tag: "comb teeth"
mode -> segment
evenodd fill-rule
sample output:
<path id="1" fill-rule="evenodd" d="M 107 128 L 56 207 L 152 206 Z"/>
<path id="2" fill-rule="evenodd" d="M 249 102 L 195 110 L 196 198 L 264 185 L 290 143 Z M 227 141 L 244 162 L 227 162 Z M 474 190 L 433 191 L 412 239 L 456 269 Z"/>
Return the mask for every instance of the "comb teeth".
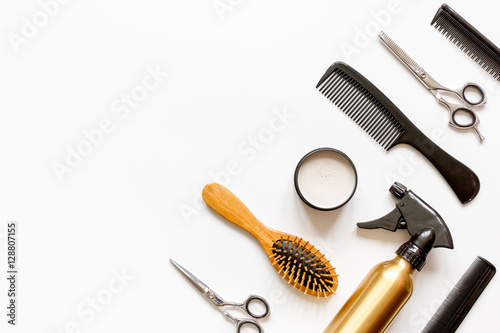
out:
<path id="1" fill-rule="evenodd" d="M 479 38 L 445 10 L 441 10 L 434 19 L 431 24 L 448 39 L 497 80 L 500 81 L 500 55 L 492 49 Z"/>
<path id="2" fill-rule="evenodd" d="M 436 311 L 429 322 L 422 331 L 422 333 L 443 332 L 454 332 L 460 325 L 470 310 L 491 280 L 496 272 L 496 268 L 488 261 L 481 257 L 477 257 L 473 263 L 446 297 L 446 298 Z"/>
<path id="3" fill-rule="evenodd" d="M 354 79 L 336 67 L 331 74 L 318 86 L 318 90 L 334 104 L 338 107 L 364 130 L 386 150 L 390 149 L 397 139 L 403 134 L 404 130 L 397 120 L 392 115 L 376 98 Z"/>

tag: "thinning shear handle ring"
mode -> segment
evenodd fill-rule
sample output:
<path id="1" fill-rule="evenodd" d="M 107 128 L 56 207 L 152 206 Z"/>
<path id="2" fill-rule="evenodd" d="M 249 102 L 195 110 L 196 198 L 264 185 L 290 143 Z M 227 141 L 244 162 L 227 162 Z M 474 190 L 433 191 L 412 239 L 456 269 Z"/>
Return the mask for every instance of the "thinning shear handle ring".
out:
<path id="1" fill-rule="evenodd" d="M 477 117 L 473 111 L 466 108 L 458 108 L 452 112 L 451 116 L 453 124 L 458 127 L 463 128 L 470 128 L 476 126 L 477 121 Z M 457 114 L 461 112 L 465 113 L 470 117 L 470 121 L 466 123 L 460 123 L 456 118 Z"/>
<path id="2" fill-rule="evenodd" d="M 256 319 L 264 318 L 270 315 L 270 307 L 266 300 L 263 298 L 259 296 L 254 295 L 250 295 L 244 303 L 244 307 L 246 312 L 252 317 Z M 251 311 L 250 306 L 251 302 L 256 302 L 260 303 L 265 306 L 265 310 L 262 314 L 257 314 Z"/>
<path id="3" fill-rule="evenodd" d="M 236 333 L 241 333 L 241 330 L 243 326 L 248 325 L 255 326 L 253 327 L 257 328 L 259 333 L 264 333 L 264 332 L 261 326 L 256 322 L 252 320 L 242 320 L 238 322 L 236 328 Z"/>
<path id="4" fill-rule="evenodd" d="M 461 96 L 465 102 L 469 104 L 474 106 L 482 104 L 485 100 L 485 95 L 484 91 L 481 87 L 476 84 L 472 83 L 468 83 L 464 85 L 464 87 L 460 90 L 461 92 Z M 471 99 L 467 97 L 467 91 L 469 91 L 469 93 L 475 92 L 479 95 L 477 99 Z"/>

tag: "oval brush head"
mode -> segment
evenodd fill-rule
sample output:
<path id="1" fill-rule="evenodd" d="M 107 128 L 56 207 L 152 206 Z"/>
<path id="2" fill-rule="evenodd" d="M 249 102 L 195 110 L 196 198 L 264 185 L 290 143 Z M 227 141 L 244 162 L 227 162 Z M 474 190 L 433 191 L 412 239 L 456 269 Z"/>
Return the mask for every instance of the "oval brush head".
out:
<path id="1" fill-rule="evenodd" d="M 338 284 L 338 276 L 329 261 L 324 259 L 324 255 L 307 242 L 305 242 L 301 237 L 298 241 L 296 236 L 292 241 L 289 237 L 285 239 L 281 238 L 275 241 L 271 250 L 273 254 L 270 257 L 274 266 L 283 279 L 287 279 L 289 284 L 296 288 L 312 295 L 327 297 L 336 291 Z"/>
<path id="2" fill-rule="evenodd" d="M 204 200 L 211 208 L 230 221 L 251 233 L 261 244 L 278 273 L 294 287 L 308 294 L 319 297 L 327 297 L 336 291 L 338 284 L 338 276 L 331 264 L 315 247 L 301 238 L 273 230 L 261 223 L 239 199 L 225 187 L 219 184 L 213 183 L 205 186 L 202 195 Z"/>

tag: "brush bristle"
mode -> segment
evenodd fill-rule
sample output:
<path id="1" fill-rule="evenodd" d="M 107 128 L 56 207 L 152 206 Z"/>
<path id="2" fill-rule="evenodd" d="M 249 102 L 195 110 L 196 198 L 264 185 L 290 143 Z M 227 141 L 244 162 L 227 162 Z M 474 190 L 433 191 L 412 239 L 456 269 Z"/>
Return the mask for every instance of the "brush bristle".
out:
<path id="1" fill-rule="evenodd" d="M 434 28 L 440 32 L 467 55 L 491 75 L 497 80 L 500 81 L 500 56 L 492 50 L 471 32 L 460 24 L 455 18 L 445 11 L 441 11 L 435 19 L 433 24 Z"/>
<path id="2" fill-rule="evenodd" d="M 273 254 L 269 257 L 273 260 L 273 266 L 276 268 L 283 279 L 287 279 L 289 284 L 298 289 L 315 296 L 320 297 L 326 297 L 336 292 L 338 284 L 338 276 L 328 260 L 327 262 L 323 255 L 311 245 L 296 237 L 295 239 L 291 240 L 289 238 L 285 239 L 276 240 L 271 250 Z"/>
<path id="3" fill-rule="evenodd" d="M 401 136 L 404 131 L 403 127 L 399 123 L 385 107 L 368 91 L 354 79 L 336 67 L 332 72 L 317 88 L 320 92 L 339 108 L 363 129 L 386 150 L 392 147 L 393 143 Z"/>

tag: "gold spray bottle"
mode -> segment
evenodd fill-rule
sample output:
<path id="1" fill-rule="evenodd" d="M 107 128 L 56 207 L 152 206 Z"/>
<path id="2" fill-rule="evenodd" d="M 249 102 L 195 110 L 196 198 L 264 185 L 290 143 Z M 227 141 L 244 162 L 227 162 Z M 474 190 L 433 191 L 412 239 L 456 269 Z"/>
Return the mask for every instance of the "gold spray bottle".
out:
<path id="1" fill-rule="evenodd" d="M 399 201 L 393 211 L 380 219 L 364 223 L 358 223 L 358 227 L 368 229 L 383 228 L 394 232 L 398 228 L 407 230 L 413 237 L 396 251 L 397 256 L 392 260 L 383 262 L 377 265 L 371 270 L 348 300 L 332 320 L 323 333 L 373 333 L 384 332 L 411 296 L 413 288 L 412 276 L 416 270 L 420 271 L 424 266 L 428 252 L 434 247 L 453 248 L 453 242 L 449 230 L 444 221 L 436 211 L 403 185 L 399 183 L 394 183 L 389 190 Z"/>

